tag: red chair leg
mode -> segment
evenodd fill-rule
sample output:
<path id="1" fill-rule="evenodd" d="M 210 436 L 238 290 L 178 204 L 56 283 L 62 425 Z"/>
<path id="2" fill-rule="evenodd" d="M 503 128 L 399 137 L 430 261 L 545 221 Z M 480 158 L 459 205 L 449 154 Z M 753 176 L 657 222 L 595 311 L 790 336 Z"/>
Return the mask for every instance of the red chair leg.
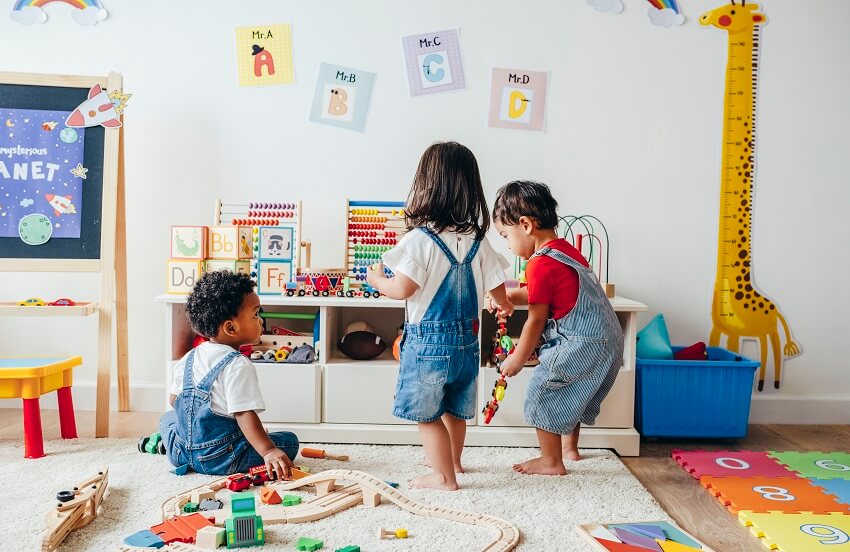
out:
<path id="1" fill-rule="evenodd" d="M 77 432 L 75 422 L 75 416 L 72 399 L 71 386 L 59 388 L 57 391 L 58 404 L 60 423 L 60 430 L 62 438 L 67 439 L 72 439 L 77 438 Z"/>
<path id="2" fill-rule="evenodd" d="M 43 447 L 42 428 L 40 412 L 39 397 L 29 399 L 23 399 L 23 414 L 25 458 L 39 458 L 45 456 Z"/>

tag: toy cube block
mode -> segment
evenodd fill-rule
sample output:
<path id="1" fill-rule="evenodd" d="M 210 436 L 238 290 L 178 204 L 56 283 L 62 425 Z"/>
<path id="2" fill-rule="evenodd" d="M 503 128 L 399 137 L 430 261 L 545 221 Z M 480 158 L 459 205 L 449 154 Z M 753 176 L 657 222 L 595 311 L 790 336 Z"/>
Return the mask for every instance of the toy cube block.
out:
<path id="1" fill-rule="evenodd" d="M 170 257 L 176 259 L 192 259 L 201 260 L 206 259 L 208 243 L 208 227 L 204 226 L 185 226 L 173 225 L 171 228 L 171 234 Z"/>
<path id="2" fill-rule="evenodd" d="M 303 551 L 309 551 L 307 552 L 318 550 L 322 548 L 324 544 L 323 541 L 315 539 L 305 537 L 301 537 L 296 545 L 296 550 Z"/>
<path id="3" fill-rule="evenodd" d="M 294 228 L 285 226 L 277 226 L 275 227 L 260 227 L 258 230 L 258 250 L 257 259 L 264 260 L 289 261 L 293 260 L 296 245 Z"/>
<path id="4" fill-rule="evenodd" d="M 203 500 L 215 498 L 215 492 L 207 486 L 202 488 L 193 490 L 190 496 L 190 501 L 200 504 Z"/>
<path id="5" fill-rule="evenodd" d="M 225 543 L 225 531 L 223 527 L 213 526 L 208 526 L 198 530 L 196 534 L 196 546 L 206 549 L 215 549 Z"/>
<path id="6" fill-rule="evenodd" d="M 293 270 L 291 262 L 265 261 L 259 261 L 257 264 L 257 294 L 274 294 L 278 295 L 285 292 L 286 283 L 291 280 Z"/>
<path id="7" fill-rule="evenodd" d="M 262 503 L 271 505 L 275 504 L 279 504 L 283 501 L 280 496 L 274 489 L 265 487 L 260 492 L 260 498 Z"/>
<path id="8" fill-rule="evenodd" d="M 202 273 L 202 261 L 194 260 L 188 260 L 170 259 L 167 264 L 167 293 L 174 294 L 189 294 Z"/>
<path id="9" fill-rule="evenodd" d="M 214 226 L 209 228 L 208 250 L 207 257 L 211 259 L 228 259 L 233 260 L 250 259 L 254 256 L 252 247 L 253 239 L 251 227 L 243 226 Z"/>
<path id="10" fill-rule="evenodd" d="M 204 261 L 204 273 L 222 270 L 227 270 L 236 273 L 250 275 L 251 262 L 247 260 L 222 260 L 213 259 Z"/>

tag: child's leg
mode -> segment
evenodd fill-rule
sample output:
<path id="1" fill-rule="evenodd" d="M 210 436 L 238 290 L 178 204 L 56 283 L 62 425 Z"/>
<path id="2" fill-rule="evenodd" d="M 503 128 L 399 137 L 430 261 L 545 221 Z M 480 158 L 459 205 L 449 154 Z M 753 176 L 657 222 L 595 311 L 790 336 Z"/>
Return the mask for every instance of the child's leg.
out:
<path id="1" fill-rule="evenodd" d="M 264 460 L 244 437 L 239 443 L 234 445 L 236 456 L 236 464 L 233 473 L 248 473 L 249 468 L 264 464 Z M 299 449 L 299 441 L 297 437 L 294 433 L 283 431 L 269 433 L 268 435 L 276 447 L 284 451 L 290 459 L 294 462 Z"/>
<path id="2" fill-rule="evenodd" d="M 448 431 L 442 419 L 438 419 L 431 422 L 417 424 L 425 451 L 426 457 L 434 473 L 417 478 L 410 483 L 411 488 L 431 488 L 443 490 L 457 490 L 458 486 L 452 460 L 452 442 Z"/>
<path id="3" fill-rule="evenodd" d="M 525 462 L 513 466 L 514 470 L 520 473 L 529 474 L 554 475 L 566 475 L 567 471 L 563 463 L 561 443 L 561 435 L 536 428 L 536 430 L 541 450 L 541 456 Z"/>
<path id="4" fill-rule="evenodd" d="M 461 461 L 461 457 L 464 446 L 466 431 L 466 421 L 455 417 L 449 414 L 445 414 L 441 417 L 448 431 L 451 444 L 453 466 L 456 473 L 465 473 Z"/>
<path id="5" fill-rule="evenodd" d="M 568 460 L 575 461 L 581 460 L 577 445 L 578 444 L 580 428 L 580 423 L 578 423 L 572 433 L 561 437 L 563 457 Z"/>

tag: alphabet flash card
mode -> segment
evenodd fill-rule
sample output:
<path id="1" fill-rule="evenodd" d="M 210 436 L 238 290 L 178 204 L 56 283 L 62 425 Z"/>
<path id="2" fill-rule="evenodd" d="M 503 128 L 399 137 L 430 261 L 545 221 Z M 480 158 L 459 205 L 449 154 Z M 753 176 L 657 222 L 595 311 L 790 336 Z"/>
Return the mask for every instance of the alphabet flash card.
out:
<path id="1" fill-rule="evenodd" d="M 242 27 L 236 28 L 236 43 L 240 86 L 254 86 L 276 84 L 286 84 L 294 82 L 294 71 L 292 61 L 291 29 L 289 24 L 279 24 L 264 26 Z"/>
<path id="2" fill-rule="evenodd" d="M 488 126 L 514 129 L 543 131 L 544 127 L 544 121 L 548 75 L 547 72 L 494 68 L 492 76 L 490 108 Z"/>
<path id="3" fill-rule="evenodd" d="M 362 131 L 371 96 L 375 74 L 364 71 L 347 68 L 326 63 L 321 63 L 310 117 L 310 121 L 355 130 Z"/>
<path id="4" fill-rule="evenodd" d="M 461 56 L 458 29 L 447 30 L 408 36 L 402 38 L 410 95 L 415 96 L 465 89 L 465 80 Z"/>

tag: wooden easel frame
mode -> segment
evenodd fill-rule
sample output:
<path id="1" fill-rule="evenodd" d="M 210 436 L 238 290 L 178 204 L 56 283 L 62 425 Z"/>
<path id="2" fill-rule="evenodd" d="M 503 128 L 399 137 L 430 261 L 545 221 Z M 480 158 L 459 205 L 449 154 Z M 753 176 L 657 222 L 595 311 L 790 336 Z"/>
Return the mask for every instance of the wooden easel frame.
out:
<path id="1" fill-rule="evenodd" d="M 109 433 L 109 414 L 113 324 L 116 328 L 117 345 L 118 402 L 120 411 L 129 411 L 129 388 L 127 314 L 126 232 L 123 134 L 124 130 L 122 115 L 122 126 L 117 129 L 105 129 L 104 138 L 100 259 L 17 259 L 3 258 L 1 272 L 91 272 L 100 274 L 99 315 L 95 437 L 107 437 Z M 0 83 L 20 85 L 83 88 L 87 89 L 97 84 L 110 92 L 123 89 L 123 79 L 121 74 L 114 72 L 105 77 L 0 72 Z"/>

